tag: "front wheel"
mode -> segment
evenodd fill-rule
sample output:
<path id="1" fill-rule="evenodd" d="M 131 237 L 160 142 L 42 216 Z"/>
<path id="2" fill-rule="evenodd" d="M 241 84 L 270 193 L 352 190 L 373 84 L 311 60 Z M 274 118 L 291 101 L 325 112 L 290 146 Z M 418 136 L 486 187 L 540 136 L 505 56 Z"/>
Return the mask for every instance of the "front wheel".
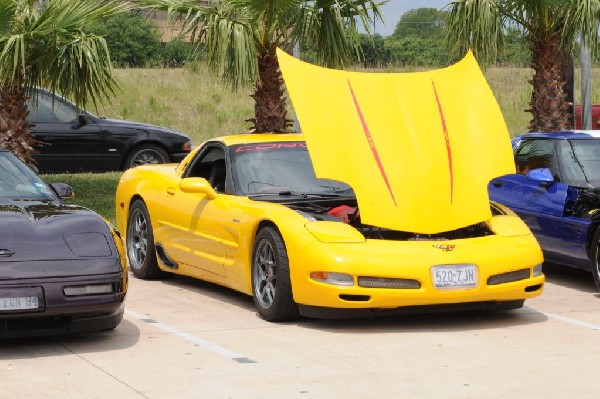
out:
<path id="1" fill-rule="evenodd" d="M 126 239 L 126 250 L 130 268 L 135 276 L 142 279 L 158 278 L 162 273 L 158 266 L 155 249 L 153 233 L 149 215 L 146 205 L 140 200 L 136 200 L 130 207 L 127 226 Z"/>
<path id="2" fill-rule="evenodd" d="M 255 240 L 252 258 L 252 283 L 253 299 L 259 315 L 267 321 L 282 321 L 295 319 L 299 316 L 298 306 L 293 300 L 288 258 L 284 242 L 277 230 L 271 227 L 264 227 L 258 233 Z"/>
<path id="3" fill-rule="evenodd" d="M 600 228 L 598 228 L 594 235 L 592 240 L 591 255 L 591 265 L 592 273 L 596 286 L 600 291 Z"/>
<path id="4" fill-rule="evenodd" d="M 133 167 L 146 164 L 157 164 L 166 163 L 170 161 L 169 156 L 165 150 L 158 146 L 153 144 L 147 144 L 139 146 L 133 149 L 131 154 L 128 157 L 125 163 L 125 169 L 133 168 Z"/>

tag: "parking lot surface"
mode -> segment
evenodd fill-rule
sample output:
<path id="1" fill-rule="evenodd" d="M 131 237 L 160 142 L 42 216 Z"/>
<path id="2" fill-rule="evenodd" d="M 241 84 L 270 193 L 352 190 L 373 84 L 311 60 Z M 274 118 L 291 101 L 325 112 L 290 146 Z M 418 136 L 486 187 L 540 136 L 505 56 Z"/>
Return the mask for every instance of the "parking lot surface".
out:
<path id="1" fill-rule="evenodd" d="M 205 282 L 179 277 L 149 282 L 131 278 L 124 320 L 115 330 L 72 337 L 36 338 L 0 341 L 0 398 L 266 398 L 597 398 L 600 391 L 600 297 L 589 273 L 551 265 L 545 267 L 547 282 L 543 296 L 526 301 L 524 308 L 516 311 L 414 315 L 379 319 L 341 320 L 302 319 L 294 322 L 275 324 L 264 321 L 257 316 L 250 297 Z"/>

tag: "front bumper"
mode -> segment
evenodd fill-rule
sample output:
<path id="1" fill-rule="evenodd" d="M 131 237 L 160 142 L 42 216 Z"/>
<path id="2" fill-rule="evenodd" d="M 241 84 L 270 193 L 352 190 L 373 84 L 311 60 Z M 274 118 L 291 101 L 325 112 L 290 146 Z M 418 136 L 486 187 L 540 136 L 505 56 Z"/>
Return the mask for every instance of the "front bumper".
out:
<path id="1" fill-rule="evenodd" d="M 301 252 L 289 254 L 291 279 L 294 300 L 304 314 L 321 313 L 325 308 L 340 309 L 370 309 L 366 314 L 401 313 L 411 307 L 425 311 L 424 306 L 432 306 L 440 309 L 459 306 L 484 309 L 498 307 L 514 308 L 520 301 L 541 295 L 546 277 L 542 273 L 534 277 L 533 268 L 543 262 L 542 252 L 532 235 L 512 237 L 490 236 L 452 241 L 453 251 L 443 251 L 435 246 L 444 243 L 432 241 L 413 241 L 407 242 L 376 240 L 368 240 L 363 243 L 341 244 L 314 243 L 303 248 Z M 454 264 L 475 264 L 477 268 L 477 287 L 468 288 L 438 289 L 433 282 L 431 268 L 435 265 L 450 265 Z M 382 288 L 362 287 L 358 285 L 358 277 L 368 277 L 388 279 L 407 279 L 419 282 L 418 288 Z M 320 271 L 350 274 L 354 279 L 354 284 L 350 286 L 333 285 L 311 279 L 310 273 Z M 525 275 L 514 281 L 492 283 L 494 277 L 516 271 L 525 271 Z"/>
<path id="2" fill-rule="evenodd" d="M 15 297 L 21 292 L 23 296 L 36 295 L 39 305 L 36 309 L 8 310 L 0 310 L 0 337 L 17 337 L 72 334 L 104 330 L 115 328 L 123 318 L 127 276 L 122 273 L 97 276 L 82 276 L 63 278 L 33 279 L 27 279 L 8 281 L 0 281 L 0 295 Z M 66 296 L 63 291 L 64 287 L 71 286 L 88 285 L 90 284 L 110 284 L 115 288 L 113 293 L 75 296 Z"/>

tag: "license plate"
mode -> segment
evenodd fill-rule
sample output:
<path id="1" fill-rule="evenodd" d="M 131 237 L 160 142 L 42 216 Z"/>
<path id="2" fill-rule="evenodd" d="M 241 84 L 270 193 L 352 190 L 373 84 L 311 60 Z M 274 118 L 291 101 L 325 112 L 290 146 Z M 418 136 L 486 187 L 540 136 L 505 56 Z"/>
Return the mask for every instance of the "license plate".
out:
<path id="1" fill-rule="evenodd" d="M 26 296 L 24 297 L 8 297 L 0 298 L 0 311 L 24 310 L 31 309 L 36 309 L 39 307 L 38 296 Z"/>
<path id="2" fill-rule="evenodd" d="M 433 266 L 431 270 L 432 277 L 435 288 L 440 289 L 469 288 L 476 288 L 478 284 L 477 273 L 477 267 L 473 264 L 457 264 L 455 265 L 441 265 Z"/>

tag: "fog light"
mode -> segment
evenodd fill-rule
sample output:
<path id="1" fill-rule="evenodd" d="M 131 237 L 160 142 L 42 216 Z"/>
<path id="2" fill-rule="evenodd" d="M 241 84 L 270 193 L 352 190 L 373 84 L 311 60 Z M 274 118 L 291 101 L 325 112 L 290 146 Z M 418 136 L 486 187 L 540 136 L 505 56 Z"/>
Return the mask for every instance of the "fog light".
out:
<path id="1" fill-rule="evenodd" d="M 113 288 L 113 284 L 110 283 L 106 284 L 99 284 L 78 286 L 64 287 L 63 291 L 66 296 L 80 296 L 85 295 L 106 294 L 114 292 Z"/>
<path id="2" fill-rule="evenodd" d="M 533 267 L 533 276 L 536 277 L 541 275 L 542 273 L 542 264 L 538 264 Z"/>
<path id="3" fill-rule="evenodd" d="M 310 278 L 316 281 L 334 285 L 343 286 L 354 286 L 354 279 L 352 275 L 342 273 L 328 272 L 313 272 L 310 274 Z"/>

